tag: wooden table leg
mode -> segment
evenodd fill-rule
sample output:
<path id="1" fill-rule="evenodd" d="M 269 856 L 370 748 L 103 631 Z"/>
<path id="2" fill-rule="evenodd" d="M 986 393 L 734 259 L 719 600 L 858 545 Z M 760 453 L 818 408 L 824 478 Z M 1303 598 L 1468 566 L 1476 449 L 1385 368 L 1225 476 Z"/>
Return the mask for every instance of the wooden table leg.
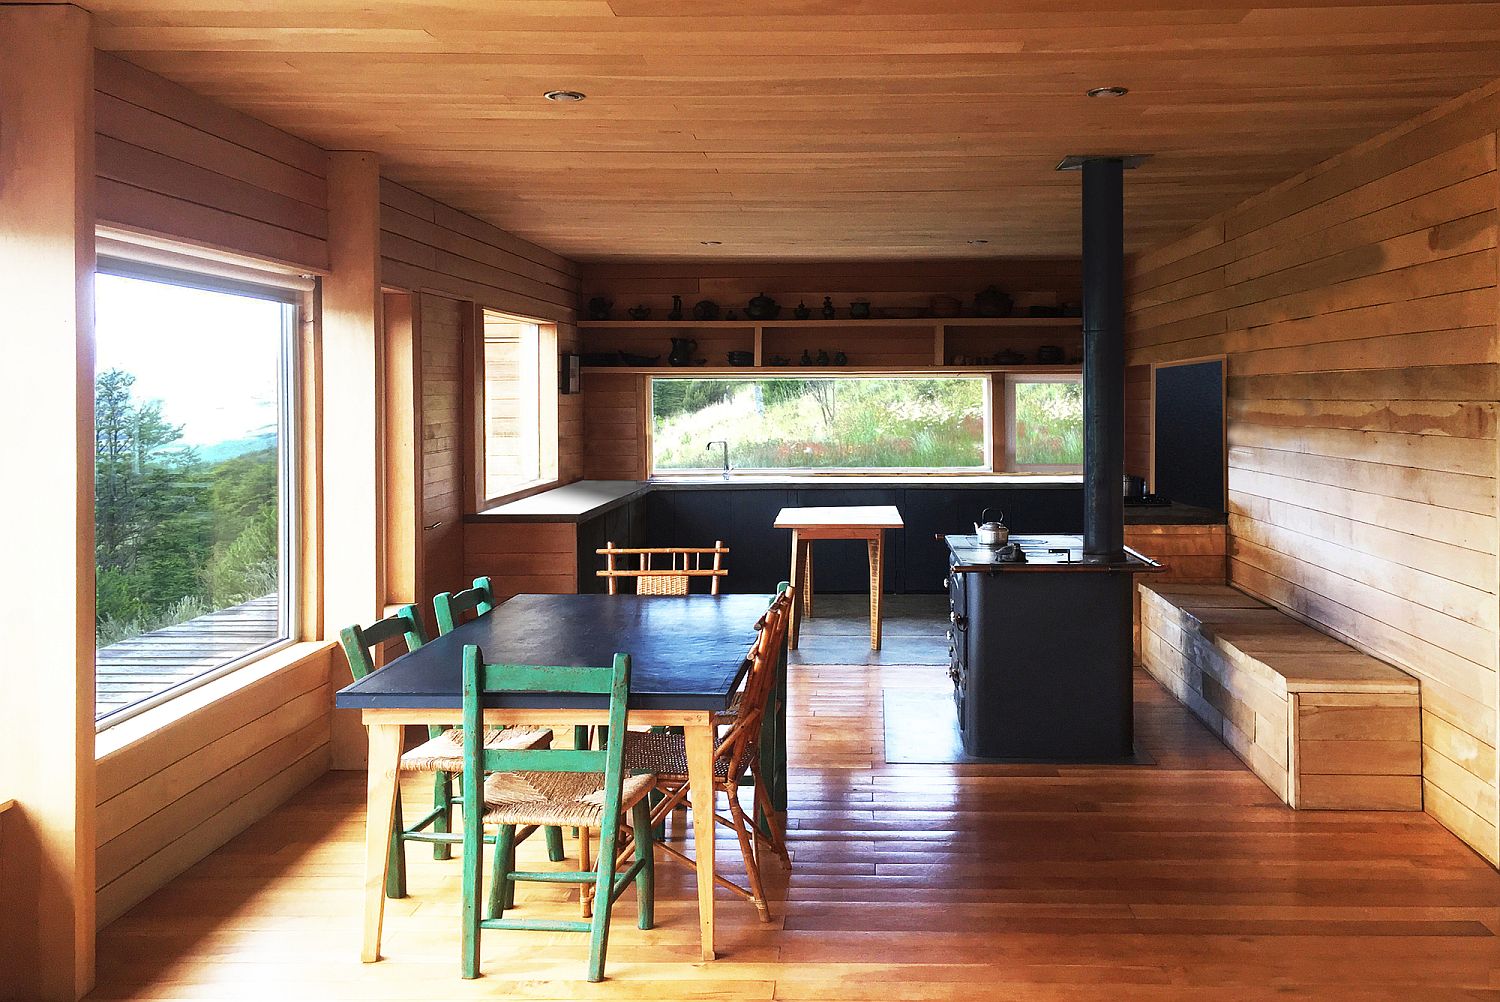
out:
<path id="1" fill-rule="evenodd" d="M 703 723 L 683 727 L 684 731 L 689 777 L 689 796 L 692 810 L 700 926 L 701 956 L 704 961 L 715 960 L 714 941 L 715 839 L 713 768 L 714 734 L 712 724 L 706 718 Z"/>
<path id="2" fill-rule="evenodd" d="M 870 571 L 870 643 L 872 652 L 881 650 L 882 628 L 883 560 L 883 530 L 878 530 L 868 541 L 868 548 Z"/>
<path id="3" fill-rule="evenodd" d="M 814 583 L 813 548 L 810 541 L 804 543 L 803 566 L 803 584 L 801 591 L 804 618 L 812 618 L 814 614 L 814 603 L 813 599 Z"/>
<path id="4" fill-rule="evenodd" d="M 400 755 L 404 728 L 398 724 L 373 724 L 368 727 L 368 760 L 363 942 L 361 956 L 363 962 L 370 963 L 379 960 L 387 873 L 390 855 L 388 850 L 394 817 Z"/>
<path id="5" fill-rule="evenodd" d="M 796 599 L 792 602 L 788 627 L 789 648 L 795 650 L 798 646 L 800 623 L 800 594 L 803 588 L 804 555 L 803 544 L 798 530 L 794 529 L 792 532 L 790 582 L 798 594 Z"/>

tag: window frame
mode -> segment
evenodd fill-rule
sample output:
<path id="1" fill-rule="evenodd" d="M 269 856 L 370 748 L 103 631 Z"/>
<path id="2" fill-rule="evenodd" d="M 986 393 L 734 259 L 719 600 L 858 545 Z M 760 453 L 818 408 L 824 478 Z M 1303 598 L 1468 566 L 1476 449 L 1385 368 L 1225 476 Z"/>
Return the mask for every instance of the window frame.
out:
<path id="1" fill-rule="evenodd" d="M 810 374 L 805 371 L 773 373 L 758 371 L 751 375 L 672 373 L 646 375 L 644 393 L 644 453 L 645 473 L 648 481 L 663 481 L 722 473 L 722 465 L 656 470 L 655 444 L 654 386 L 656 382 L 678 380 L 758 382 L 773 380 L 806 380 L 819 379 L 842 380 L 961 379 L 982 381 L 984 424 L 981 442 L 983 464 L 975 467 L 731 467 L 729 477 L 744 476 L 763 478 L 771 476 L 824 477 L 867 477 L 874 476 L 907 477 L 935 476 L 948 477 L 978 477 L 993 476 L 1002 471 L 996 469 L 995 431 L 997 418 L 994 395 L 994 380 L 984 373 L 942 371 L 926 372 L 868 372 L 831 374 L 824 371 Z"/>
<path id="2" fill-rule="evenodd" d="M 1004 401 L 1005 417 L 1003 437 L 1000 446 L 1007 472 L 1049 474 L 1081 475 L 1083 469 L 1082 464 L 1021 464 L 1016 461 L 1016 386 L 1022 383 L 1083 383 L 1081 373 L 1007 373 L 1004 377 Z"/>
<path id="3" fill-rule="evenodd" d="M 278 541 L 282 556 L 278 563 L 278 620 L 282 636 L 209 670 L 94 719 L 96 735 L 301 642 L 303 634 L 303 513 L 301 499 L 304 433 L 303 418 L 302 326 L 309 304 L 304 280 L 288 274 L 283 284 L 280 274 L 256 275 L 253 280 L 216 274 L 208 261 L 203 272 L 176 264 L 168 265 L 110 253 L 97 258 L 95 274 L 265 300 L 282 305 L 277 409 L 278 431 L 277 451 Z"/>
<path id="4" fill-rule="evenodd" d="M 468 493 L 473 513 L 556 486 L 559 479 L 559 340 L 557 324 L 552 321 L 473 303 L 467 315 L 464 384 L 469 391 L 462 396 L 465 407 L 464 424 L 470 440 L 465 450 L 470 462 Z M 517 482 L 501 493 L 492 495 L 489 490 L 487 392 L 485 345 L 485 322 L 488 315 L 503 321 L 531 325 L 536 329 L 536 375 L 538 475 L 535 479 Z"/>

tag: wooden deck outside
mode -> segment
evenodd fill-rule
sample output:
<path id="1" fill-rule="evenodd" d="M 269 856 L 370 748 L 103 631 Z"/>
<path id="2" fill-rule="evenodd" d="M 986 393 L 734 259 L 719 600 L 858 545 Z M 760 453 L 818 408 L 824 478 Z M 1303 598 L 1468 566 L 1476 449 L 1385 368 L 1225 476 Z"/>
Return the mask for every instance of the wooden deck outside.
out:
<path id="1" fill-rule="evenodd" d="M 516 998 L 565 999 L 1035 1000 L 1043 1002 L 1317 999 L 1363 1002 L 1500 996 L 1500 876 L 1424 813 L 1292 812 L 1153 680 L 1137 676 L 1139 740 L 1155 764 L 1129 767 L 887 765 L 883 747 L 883 689 L 937 691 L 948 684 L 942 668 L 795 667 L 791 673 L 791 872 L 770 866 L 773 923 L 761 924 L 749 904 L 720 891 L 718 962 L 698 963 L 694 892 L 690 871 L 662 859 L 656 930 L 635 929 L 632 901 L 622 901 L 612 927 L 606 983 L 585 983 L 586 937 L 546 933 L 485 933 L 481 980 L 459 979 L 458 913 L 460 861 L 439 862 L 412 846 L 409 898 L 389 904 L 384 961 L 359 963 L 364 776 L 333 772 L 101 932 L 96 1000 Z M 569 888 L 527 884 L 518 891 L 522 912 L 576 915 Z M 733 867 L 738 846 L 721 830 L 721 858 Z M 525 844 L 524 864 L 546 867 L 539 845 Z M 404 796 L 414 806 L 431 788 L 414 779 Z"/>
<path id="2" fill-rule="evenodd" d="M 146 633 L 123 642 L 100 648 L 97 653 L 96 719 L 189 680 L 277 640 L 280 632 L 278 622 L 278 595 L 273 594 L 198 617 L 172 627 Z"/>

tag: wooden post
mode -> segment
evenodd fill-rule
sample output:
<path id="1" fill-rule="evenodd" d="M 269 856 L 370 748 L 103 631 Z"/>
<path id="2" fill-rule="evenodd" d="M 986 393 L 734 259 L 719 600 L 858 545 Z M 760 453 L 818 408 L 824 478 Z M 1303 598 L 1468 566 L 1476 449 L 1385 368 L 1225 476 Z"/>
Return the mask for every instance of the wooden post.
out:
<path id="1" fill-rule="evenodd" d="M 75 6 L 0 6 L 0 298 L 4 303 L 8 364 L 0 367 L 0 423 L 9 430 L 6 464 L 20 479 L 0 495 L 0 523 L 9 527 L 0 600 L 12 624 L 0 662 L 0 734 L 5 796 L 14 798 L 0 856 L 0 997 L 73 1002 L 92 987 L 94 972 L 95 880 L 94 624 L 95 606 L 93 479 L 94 62 L 89 15 Z"/>
<path id="2" fill-rule="evenodd" d="M 414 295 L 392 293 L 383 295 L 385 444 L 385 523 L 386 605 L 421 604 L 427 597 L 419 589 L 423 579 L 421 555 L 422 445 L 420 416 L 421 370 L 419 332 L 413 310 Z"/>
<path id="3" fill-rule="evenodd" d="M 324 280 L 322 304 L 323 444 L 324 511 L 330 513 L 324 528 L 324 637 L 335 637 L 343 626 L 379 619 L 386 594 L 384 583 L 382 396 L 383 345 L 380 240 L 379 168 L 375 155 L 367 153 L 331 152 L 328 175 L 330 275 Z M 334 768 L 359 768 L 364 764 L 366 742 L 356 714 L 333 711 L 332 755 Z"/>

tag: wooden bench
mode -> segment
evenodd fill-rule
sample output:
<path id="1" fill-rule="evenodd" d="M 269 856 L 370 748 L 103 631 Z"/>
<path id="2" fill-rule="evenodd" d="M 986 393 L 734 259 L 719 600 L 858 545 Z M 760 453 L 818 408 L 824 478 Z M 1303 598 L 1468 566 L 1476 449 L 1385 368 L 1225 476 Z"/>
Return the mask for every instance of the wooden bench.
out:
<path id="1" fill-rule="evenodd" d="M 1146 670 L 1205 722 L 1274 791 L 1293 808 L 1316 809 L 1422 810 L 1419 683 L 1415 678 L 1356 650 L 1227 585 L 1139 584 L 1141 604 L 1141 661 Z"/>

